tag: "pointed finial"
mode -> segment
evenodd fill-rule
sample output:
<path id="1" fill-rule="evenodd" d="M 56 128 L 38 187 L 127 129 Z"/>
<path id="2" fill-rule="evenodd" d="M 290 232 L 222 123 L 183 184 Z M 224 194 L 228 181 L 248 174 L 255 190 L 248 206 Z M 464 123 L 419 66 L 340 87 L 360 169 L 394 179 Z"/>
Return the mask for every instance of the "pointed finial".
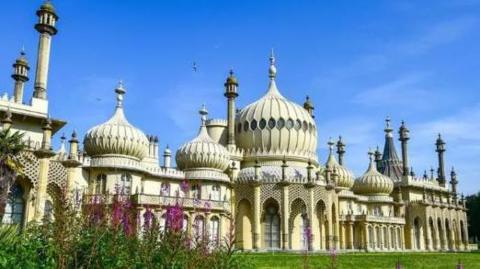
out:
<path id="1" fill-rule="evenodd" d="M 122 80 L 121 79 L 118 83 L 117 87 L 115 88 L 115 92 L 117 95 L 117 106 L 118 108 L 123 107 L 123 96 L 126 92 L 125 87 L 124 89 L 124 84 Z"/>
<path id="2" fill-rule="evenodd" d="M 23 44 L 20 52 L 21 57 L 22 56 L 25 56 L 26 55 L 25 51 L 25 47 Z"/>
<path id="3" fill-rule="evenodd" d="M 206 108 L 205 104 L 202 104 L 202 106 L 200 110 L 199 109 L 199 113 L 201 116 L 202 126 L 205 126 L 207 118 L 208 112 L 207 108 Z"/>
<path id="4" fill-rule="evenodd" d="M 275 61 L 274 51 L 272 47 L 271 52 L 271 54 L 269 59 L 270 61 L 269 74 L 269 78 L 273 80 L 274 78 L 275 80 L 277 69 L 276 71 L 275 63 L 276 59 Z"/>
<path id="5" fill-rule="evenodd" d="M 327 142 L 329 149 L 329 153 L 332 154 L 334 145 L 335 144 L 332 138 L 330 137 L 328 142 Z"/>
<path id="6" fill-rule="evenodd" d="M 60 138 L 62 142 L 62 143 L 66 140 L 65 133 L 62 133 L 62 136 Z"/>
<path id="7" fill-rule="evenodd" d="M 370 149 L 369 148 L 368 153 L 370 162 L 373 162 L 373 158 L 374 152 Z"/>
<path id="8" fill-rule="evenodd" d="M 384 130 L 387 136 L 391 137 L 393 136 L 392 133 L 393 129 L 391 127 L 391 120 L 389 116 L 387 116 L 385 120 L 385 128 Z"/>

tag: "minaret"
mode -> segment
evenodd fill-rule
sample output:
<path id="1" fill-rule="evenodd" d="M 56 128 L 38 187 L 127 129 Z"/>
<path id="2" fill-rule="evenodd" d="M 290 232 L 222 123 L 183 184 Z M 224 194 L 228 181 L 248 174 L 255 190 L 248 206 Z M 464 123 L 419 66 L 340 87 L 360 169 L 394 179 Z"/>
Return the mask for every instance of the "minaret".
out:
<path id="1" fill-rule="evenodd" d="M 382 160 L 382 155 L 380 151 L 378 146 L 377 146 L 375 151 L 374 154 L 374 158 L 376 165 L 377 171 L 381 171 L 382 163 L 381 164 Z"/>
<path id="2" fill-rule="evenodd" d="M 57 31 L 55 25 L 58 19 L 58 17 L 53 6 L 49 0 L 47 0 L 39 9 L 36 13 L 39 19 L 38 23 L 35 25 L 35 29 L 40 33 L 38 49 L 35 83 L 34 88 L 34 97 L 41 99 L 47 99 L 47 85 L 49 64 L 51 43 L 52 36 L 56 35 Z"/>
<path id="3" fill-rule="evenodd" d="M 23 103 L 24 86 L 27 81 L 29 80 L 28 76 L 28 72 L 30 68 L 27 59 L 26 59 L 24 50 L 22 49 L 20 53 L 20 56 L 18 57 L 13 65 L 13 72 L 12 77 L 15 81 L 14 92 L 14 99 L 15 103 Z"/>
<path id="4" fill-rule="evenodd" d="M 168 145 L 167 145 L 164 151 L 163 158 L 164 156 L 164 168 L 170 168 L 171 166 L 171 150 L 170 150 Z"/>
<path id="5" fill-rule="evenodd" d="M 343 141 L 341 136 L 340 135 L 336 145 L 337 147 L 337 151 L 336 151 L 338 155 L 339 163 L 341 165 L 345 164 L 344 163 L 344 155 L 346 151 L 345 150 L 345 143 Z"/>
<path id="6" fill-rule="evenodd" d="M 409 171 L 408 158 L 408 153 L 407 142 L 409 139 L 409 131 L 405 125 L 406 124 L 403 120 L 399 129 L 399 140 L 401 143 L 402 156 L 403 172 L 403 176 L 408 176 Z"/>
<path id="7" fill-rule="evenodd" d="M 235 149 L 235 117 L 236 115 L 235 100 L 238 96 L 237 88 L 238 86 L 238 82 L 231 69 L 224 85 L 225 87 L 225 91 L 224 95 L 227 99 L 228 104 L 227 107 L 227 119 L 228 117 L 227 126 L 227 147 Z"/>
<path id="8" fill-rule="evenodd" d="M 441 186 L 445 187 L 446 183 L 445 173 L 444 162 L 444 152 L 446 151 L 445 147 L 445 143 L 442 138 L 440 134 L 438 134 L 438 137 L 435 144 L 436 146 L 436 151 L 438 154 L 438 181 Z"/>
<path id="9" fill-rule="evenodd" d="M 308 112 L 311 117 L 314 118 L 313 111 L 314 111 L 314 107 L 312 102 L 309 96 L 307 94 L 306 99 L 303 105 L 304 109 Z"/>
<path id="10" fill-rule="evenodd" d="M 457 200 L 457 187 L 458 181 L 456 176 L 456 172 L 455 171 L 453 166 L 450 174 L 451 178 L 450 182 L 452 189 L 453 196 L 455 201 Z"/>

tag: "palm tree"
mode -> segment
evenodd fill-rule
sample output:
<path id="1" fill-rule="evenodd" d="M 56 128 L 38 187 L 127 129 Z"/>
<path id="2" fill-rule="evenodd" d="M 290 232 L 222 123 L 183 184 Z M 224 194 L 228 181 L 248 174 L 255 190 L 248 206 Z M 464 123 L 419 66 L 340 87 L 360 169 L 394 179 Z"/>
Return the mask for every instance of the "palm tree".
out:
<path id="1" fill-rule="evenodd" d="M 25 149 L 25 145 L 23 139 L 24 134 L 17 131 L 13 132 L 8 128 L 0 131 L 0 224 L 4 215 L 9 192 L 17 177 L 23 173 L 23 166 L 18 158 L 21 151 Z"/>

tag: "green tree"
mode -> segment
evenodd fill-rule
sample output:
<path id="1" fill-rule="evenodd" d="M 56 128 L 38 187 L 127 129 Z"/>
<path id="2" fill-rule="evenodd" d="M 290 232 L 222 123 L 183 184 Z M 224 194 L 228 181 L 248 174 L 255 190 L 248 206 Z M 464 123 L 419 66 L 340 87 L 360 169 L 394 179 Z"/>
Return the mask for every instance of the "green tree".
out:
<path id="1" fill-rule="evenodd" d="M 21 151 L 25 149 L 25 145 L 23 142 L 23 138 L 24 134 L 17 131 L 13 132 L 8 128 L 0 131 L 0 223 L 2 220 L 4 215 L 9 192 L 17 177 L 23 173 L 23 167 L 18 158 Z"/>
<path id="2" fill-rule="evenodd" d="M 469 236 L 472 238 L 480 239 L 480 228 L 479 230 L 480 224 L 480 191 L 479 193 L 472 195 L 466 197 L 466 205 L 468 209 L 467 213 L 469 228 Z"/>

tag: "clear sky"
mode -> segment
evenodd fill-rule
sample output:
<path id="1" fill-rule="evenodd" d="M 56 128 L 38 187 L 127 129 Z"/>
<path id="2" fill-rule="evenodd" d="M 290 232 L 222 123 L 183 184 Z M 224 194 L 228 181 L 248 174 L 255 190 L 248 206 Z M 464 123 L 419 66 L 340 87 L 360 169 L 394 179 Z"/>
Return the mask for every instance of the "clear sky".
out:
<path id="1" fill-rule="evenodd" d="M 318 155 L 323 163 L 326 159 L 326 144 L 328 137 L 342 135 L 347 143 L 346 165 L 359 175 L 367 168 L 369 147 L 384 146 L 384 119 L 388 114 L 397 130 L 401 120 L 405 120 L 411 132 L 410 161 L 417 175 L 437 164 L 434 144 L 437 133 L 441 132 L 447 144 L 446 161 L 448 172 L 453 164 L 456 168 L 462 192 L 471 193 L 480 190 L 480 93 L 479 89 L 480 51 L 480 0 L 387 1 L 235 1 L 55 0 L 54 4 L 60 17 L 58 24 L 59 33 L 53 40 L 48 93 L 52 117 L 69 121 L 64 130 L 68 135 L 74 128 L 83 136 L 89 128 L 106 120 L 113 111 L 115 100 L 113 91 L 118 80 L 124 80 L 127 90 L 125 105 L 128 120 L 148 134 L 158 135 L 162 151 L 167 143 L 174 149 L 195 136 L 199 125 L 198 108 L 205 102 L 213 118 L 225 118 L 226 112 L 223 84 L 229 69 L 233 67 L 240 83 L 238 105 L 242 107 L 259 98 L 266 91 L 268 82 L 267 72 L 269 51 L 273 46 L 277 57 L 277 86 L 286 97 L 302 105 L 306 94 L 313 98 L 319 137 Z M 0 32 L 0 91 L 12 92 L 11 65 L 23 44 L 33 70 L 35 65 L 38 34 L 33 28 L 36 19 L 35 12 L 41 0 L 3 1 Z M 26 98 L 31 96 L 34 83 L 28 82 Z M 194 60 L 198 66 L 198 72 L 191 71 Z M 29 77 L 34 78 L 34 69 Z"/>

